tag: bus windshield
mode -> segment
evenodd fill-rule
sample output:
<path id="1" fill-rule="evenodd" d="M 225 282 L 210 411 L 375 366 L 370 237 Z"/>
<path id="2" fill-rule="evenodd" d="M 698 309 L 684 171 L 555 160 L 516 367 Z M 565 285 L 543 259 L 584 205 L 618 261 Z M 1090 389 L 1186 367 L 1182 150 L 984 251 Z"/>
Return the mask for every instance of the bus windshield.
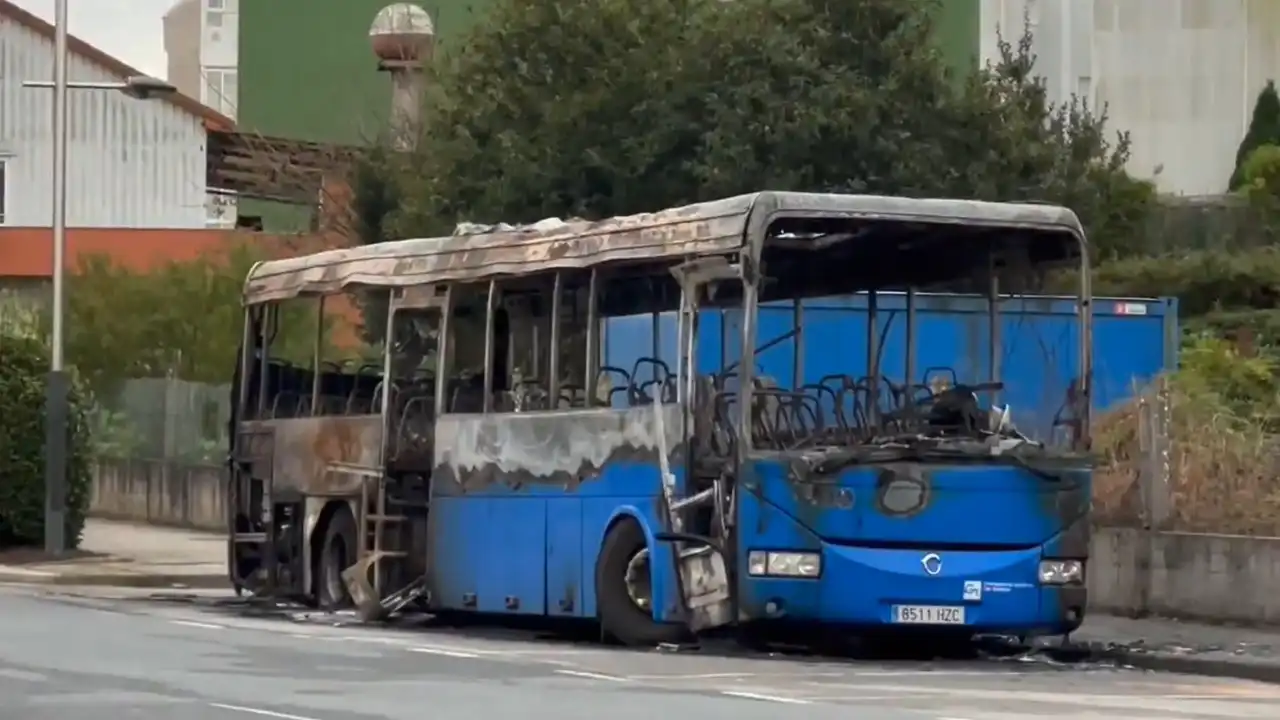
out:
<path id="1" fill-rule="evenodd" d="M 1057 444 L 1088 446 L 1088 409 L 1082 389 L 1089 374 L 1089 287 L 1086 279 L 1077 298 L 1076 356 L 1064 368 L 1022 369 L 1011 375 L 1002 365 L 1003 336 L 1011 329 L 1020 295 L 1034 290 L 1035 277 L 1064 260 L 1064 246 L 1084 244 L 1058 229 L 899 221 L 808 221 L 777 221 L 768 228 L 760 250 L 760 276 L 743 306 L 748 321 L 728 332 L 741 332 L 742 346 L 755 348 L 750 361 L 726 363 L 717 382 L 726 385 L 750 384 L 738 394 L 751 403 L 743 439 L 756 451 L 836 450 L 875 457 L 921 453 L 939 457 L 1033 451 Z M 1072 375 L 1052 401 L 1037 396 L 1027 409 L 1033 429 L 1019 428 L 1007 397 L 1030 398 L 1042 388 L 1008 386 L 1008 377 L 1029 378 L 1060 370 Z M 930 319 L 944 296 L 948 304 L 965 303 L 969 315 L 951 344 L 931 335 L 927 352 L 920 351 L 922 333 L 957 332 Z M 954 291 L 945 296 L 923 291 L 937 288 Z"/>

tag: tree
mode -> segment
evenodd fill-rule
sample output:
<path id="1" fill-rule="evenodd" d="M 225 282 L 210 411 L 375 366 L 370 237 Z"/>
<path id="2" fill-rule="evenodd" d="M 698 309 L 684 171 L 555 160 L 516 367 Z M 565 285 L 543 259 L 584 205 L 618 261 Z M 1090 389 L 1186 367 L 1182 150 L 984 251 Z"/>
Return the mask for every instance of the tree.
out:
<path id="1" fill-rule="evenodd" d="M 1126 177 L 1127 138 L 1108 139 L 1104 120 L 1079 102 L 1054 108 L 1033 76 L 1029 42 L 1006 47 L 1002 61 L 968 79 L 950 77 L 933 43 L 936 3 L 913 0 L 735 0 L 656 0 L 640 4 L 626 0 L 501 0 L 484 23 L 437 61 L 416 153 L 371 161 L 376 171 L 363 176 L 394 186 L 399 209 L 382 215 L 378 237 L 448 233 L 459 220 L 527 222 L 550 216 L 598 217 L 644 211 L 765 188 L 1070 201 L 1104 238 L 1110 226 L 1136 222 L 1151 188 Z M 356 200 L 384 195 L 356 190 Z"/>
<path id="2" fill-rule="evenodd" d="M 1258 148 L 1267 145 L 1280 145 L 1280 96 L 1273 81 L 1269 80 L 1257 96 L 1250 123 L 1237 151 L 1235 166 L 1229 182 L 1228 190 L 1237 190 L 1245 181 L 1245 168 L 1250 158 Z"/>
<path id="3" fill-rule="evenodd" d="M 169 377 L 200 382 L 225 383 L 232 377 L 243 330 L 242 286 L 251 267 L 263 257 L 245 245 L 230 245 L 225 254 L 188 261 L 175 261 L 145 272 L 124 268 L 105 256 L 87 256 L 68 281 L 66 337 L 67 356 L 95 393 L 109 398 L 123 379 Z M 292 303 L 282 308 L 280 329 L 271 354 L 308 362 L 312 354 L 316 324 L 314 304 Z"/>

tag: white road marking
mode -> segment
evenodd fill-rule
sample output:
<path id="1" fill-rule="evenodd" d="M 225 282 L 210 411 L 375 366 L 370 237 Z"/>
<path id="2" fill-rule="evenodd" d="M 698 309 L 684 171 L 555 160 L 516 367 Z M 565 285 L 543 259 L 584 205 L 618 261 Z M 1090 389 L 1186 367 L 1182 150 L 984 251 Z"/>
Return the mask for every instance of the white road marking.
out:
<path id="1" fill-rule="evenodd" d="M 723 690 L 719 694 L 738 698 L 779 703 L 804 705 L 813 704 L 810 700 L 774 695 L 745 691 Z"/>
<path id="2" fill-rule="evenodd" d="M 556 669 L 554 672 L 561 675 L 614 682 L 629 682 L 628 678 L 605 674 L 586 671 L 563 669 Z"/>
<path id="3" fill-rule="evenodd" d="M 895 701 L 895 702 L 902 701 L 906 696 L 901 694 L 885 695 L 846 694 L 848 695 L 827 695 L 807 696 L 806 699 L 815 702 L 839 702 L 860 701 L 872 702 Z"/>
<path id="4" fill-rule="evenodd" d="M 179 620 L 170 620 L 169 622 L 174 625 L 196 628 L 217 630 L 226 629 L 225 627 L 220 625 L 193 621 Z"/>
<path id="5" fill-rule="evenodd" d="M 44 682 L 49 679 L 47 675 L 39 673 L 15 669 L 0 668 L 0 678 L 29 682 Z"/>
<path id="6" fill-rule="evenodd" d="M 276 718 L 280 720 L 318 720 L 311 717 L 279 712 L 264 709 L 218 703 L 210 703 L 210 706 L 230 711 L 269 717 Z"/>
<path id="7" fill-rule="evenodd" d="M 636 675 L 628 676 L 631 680 L 640 681 L 686 681 L 716 679 L 746 679 L 760 677 L 760 673 L 740 672 L 726 672 L 724 673 L 713 673 L 678 675 L 661 674 L 653 675 Z"/>
<path id="8" fill-rule="evenodd" d="M 417 653 L 434 655 L 457 658 L 470 659 L 481 658 L 479 654 L 446 648 L 426 646 L 407 647 L 408 651 Z"/>
<path id="9" fill-rule="evenodd" d="M 949 677 L 976 676 L 991 676 L 991 671 L 958 671 L 936 670 L 901 670 L 871 671 L 855 670 L 848 673 L 854 676 L 861 677 Z M 1030 673 L 1013 671 L 1002 674 L 1006 676 L 1025 675 Z"/>

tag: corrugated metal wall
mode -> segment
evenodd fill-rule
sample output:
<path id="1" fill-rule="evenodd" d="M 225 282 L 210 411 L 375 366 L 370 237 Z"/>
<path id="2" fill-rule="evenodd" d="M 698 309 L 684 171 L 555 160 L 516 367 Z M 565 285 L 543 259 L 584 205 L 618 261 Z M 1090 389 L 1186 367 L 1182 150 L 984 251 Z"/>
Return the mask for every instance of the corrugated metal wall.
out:
<path id="1" fill-rule="evenodd" d="M 165 101 L 138 101 L 112 91 L 72 90 L 69 104 L 68 225 L 81 227 L 196 228 L 205 226 L 205 132 L 202 120 Z M 6 156 L 7 206 L 6 225 L 48 227 L 52 211 L 52 90 L 22 88 L 23 80 L 52 79 L 53 43 L 11 20 L 0 18 L 0 155 Z M 73 54 L 68 73 L 72 81 L 114 82 L 122 79 Z"/>
<path id="2" fill-rule="evenodd" d="M 1234 167 L 1235 151 L 1246 129 L 1256 96 L 1268 79 L 1280 77 L 1280 0 L 983 0 L 983 19 L 979 44 L 984 60 L 994 56 L 997 25 L 1008 38 L 1019 36 L 1025 12 L 1031 15 L 1039 69 L 1056 100 L 1077 93 L 1108 106 L 1112 128 L 1130 131 L 1134 144 L 1130 171 L 1156 180 L 1162 191 L 1190 195 L 1222 194 Z"/>

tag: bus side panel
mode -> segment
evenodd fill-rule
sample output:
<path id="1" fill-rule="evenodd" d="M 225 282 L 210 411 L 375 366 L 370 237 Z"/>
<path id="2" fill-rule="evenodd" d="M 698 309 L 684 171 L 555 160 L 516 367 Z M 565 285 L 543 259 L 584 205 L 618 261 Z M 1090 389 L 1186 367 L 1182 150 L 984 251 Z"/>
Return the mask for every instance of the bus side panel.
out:
<path id="1" fill-rule="evenodd" d="M 546 500 L 546 577 L 545 581 L 547 614 L 562 617 L 582 617 L 584 610 L 584 583 L 590 581 L 591 575 L 584 572 L 584 557 L 594 557 L 594 553 L 584 540 L 584 504 L 581 498 L 574 496 L 549 496 Z M 606 474 L 614 468 L 606 468 Z"/>
<path id="2" fill-rule="evenodd" d="M 653 407 L 617 410 L 605 409 L 550 414 L 450 415 L 436 421 L 437 462 L 433 477 L 427 554 L 433 608 L 494 613 L 546 614 L 567 617 L 594 617 L 596 612 L 594 578 L 599 549 L 610 526 L 626 515 L 641 524 L 653 553 L 653 587 L 656 612 L 661 616 L 675 596 L 674 568 L 668 547 L 654 544 L 651 537 L 661 529 L 661 470 L 656 448 L 665 445 L 674 458 L 679 452 L 679 407 L 670 405 L 666 410 L 666 437 L 657 441 Z"/>
<path id="3" fill-rule="evenodd" d="M 428 520 L 428 569 L 430 580 L 431 604 L 434 609 L 475 611 L 477 608 L 481 569 L 488 566 L 489 541 L 486 536 L 488 507 L 487 498 L 452 497 L 434 497 L 431 502 Z"/>

